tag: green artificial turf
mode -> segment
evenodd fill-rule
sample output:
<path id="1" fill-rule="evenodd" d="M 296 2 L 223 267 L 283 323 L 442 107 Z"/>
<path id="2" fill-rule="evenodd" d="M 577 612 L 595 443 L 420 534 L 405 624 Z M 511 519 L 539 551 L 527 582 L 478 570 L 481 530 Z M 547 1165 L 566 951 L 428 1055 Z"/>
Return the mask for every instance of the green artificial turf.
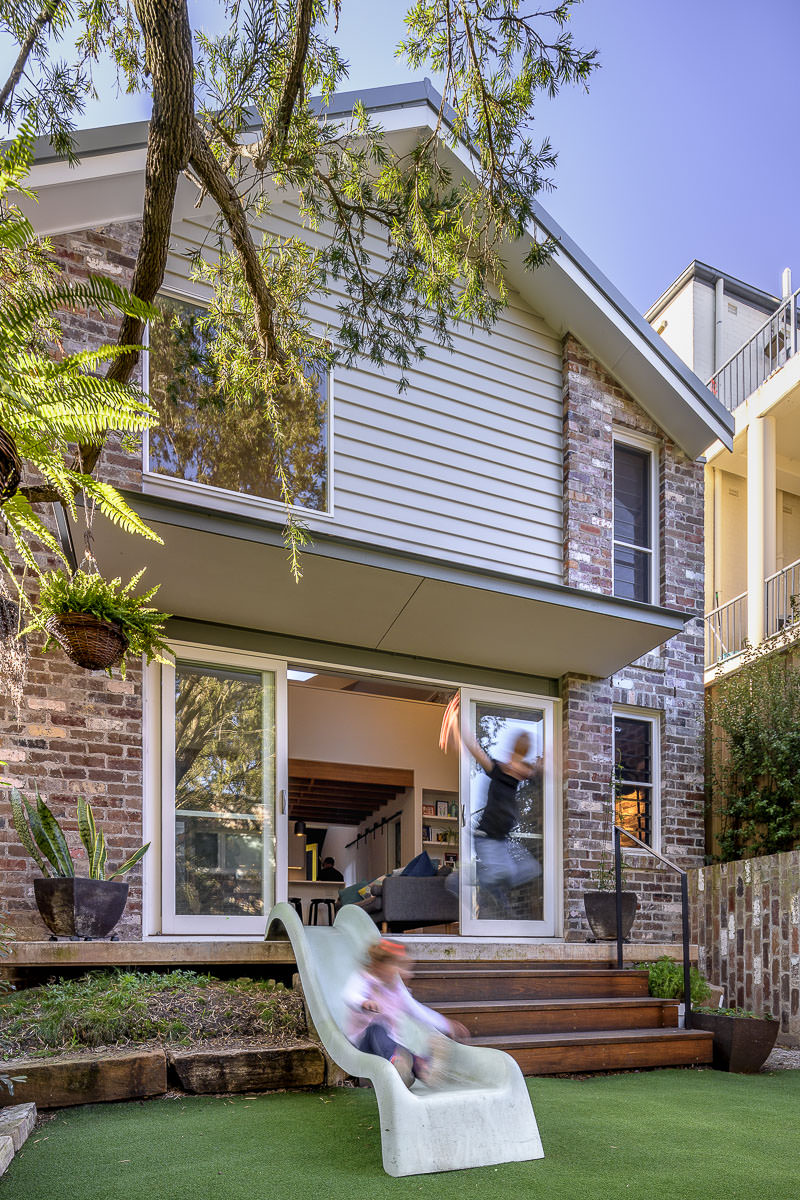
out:
<path id="1" fill-rule="evenodd" d="M 227 1098 L 183 1098 L 67 1109 L 35 1132 L 0 1182 L 0 1200 L 178 1200 L 371 1200 L 381 1196 L 434 1197 L 438 1200 L 538 1198 L 549 1200 L 644 1200 L 665 1196 L 673 1200 L 796 1200 L 800 1194 L 800 1072 L 784 1071 L 750 1077 L 709 1071 L 668 1070 L 583 1079 L 536 1079 L 528 1081 L 545 1149 L 544 1160 L 395 1180 L 382 1172 L 374 1092 L 364 1089 Z"/>

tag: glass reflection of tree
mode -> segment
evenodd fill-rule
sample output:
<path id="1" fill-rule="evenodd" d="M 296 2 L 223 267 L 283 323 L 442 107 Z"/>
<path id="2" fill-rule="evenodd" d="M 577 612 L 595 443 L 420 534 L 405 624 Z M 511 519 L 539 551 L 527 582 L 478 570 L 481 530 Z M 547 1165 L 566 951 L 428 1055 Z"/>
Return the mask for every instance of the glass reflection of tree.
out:
<path id="1" fill-rule="evenodd" d="M 262 798 L 262 682 L 260 676 L 236 676 L 208 671 L 189 671 L 179 668 L 176 674 L 176 808 L 198 811 L 248 813 L 260 806 Z"/>
<path id="2" fill-rule="evenodd" d="M 262 676 L 179 666 L 176 672 L 175 774 L 176 784 L 176 903 L 178 913 L 257 915 L 263 911 L 261 858 L 263 842 L 262 815 L 263 749 Z M 224 816 L 228 813 L 252 814 L 252 820 Z M 189 813 L 208 813 L 206 818 Z"/>
<path id="3" fill-rule="evenodd" d="M 151 402 L 159 414 L 159 424 L 149 435 L 150 468 L 157 472 L 234 491 L 281 500 L 278 466 L 282 465 L 291 483 L 293 504 L 324 510 L 327 490 L 327 377 L 311 377 L 305 390 L 298 385 L 284 386 L 275 399 L 283 427 L 280 442 L 272 435 L 264 416 L 264 397 L 248 391 L 246 381 L 231 382 L 221 379 L 213 357 L 213 331 L 204 327 L 204 310 L 169 297 L 159 298 L 160 315 L 151 322 L 149 337 L 149 385 Z"/>

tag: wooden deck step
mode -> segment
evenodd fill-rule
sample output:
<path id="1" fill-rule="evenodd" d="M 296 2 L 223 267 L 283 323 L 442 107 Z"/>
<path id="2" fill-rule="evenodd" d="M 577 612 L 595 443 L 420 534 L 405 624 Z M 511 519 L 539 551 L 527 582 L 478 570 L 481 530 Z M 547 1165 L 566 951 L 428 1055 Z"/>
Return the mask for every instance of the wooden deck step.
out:
<path id="1" fill-rule="evenodd" d="M 678 1028 L 678 1002 L 647 997 L 616 997 L 532 1000 L 454 1001 L 437 1004 L 438 1010 L 444 1015 L 465 1025 L 473 1036 L 487 1036 L 509 1034 L 540 1034 L 558 1032 L 600 1031 L 605 1030 Z"/>
<path id="2" fill-rule="evenodd" d="M 416 967 L 410 987 L 416 998 L 425 1003 L 436 1005 L 442 1002 L 457 1001 L 631 997 L 648 995 L 648 971 L 608 969 L 578 968 L 552 970 L 514 966 L 494 967 L 485 971 L 474 966 L 464 970 L 460 966 L 424 964 Z"/>
<path id="3" fill-rule="evenodd" d="M 713 1036 L 701 1030 L 663 1029 L 622 1029 L 614 1031 L 482 1036 L 474 1037 L 472 1044 L 495 1047 L 508 1053 L 517 1061 L 524 1075 L 537 1075 L 663 1067 L 707 1065 L 711 1063 Z"/>

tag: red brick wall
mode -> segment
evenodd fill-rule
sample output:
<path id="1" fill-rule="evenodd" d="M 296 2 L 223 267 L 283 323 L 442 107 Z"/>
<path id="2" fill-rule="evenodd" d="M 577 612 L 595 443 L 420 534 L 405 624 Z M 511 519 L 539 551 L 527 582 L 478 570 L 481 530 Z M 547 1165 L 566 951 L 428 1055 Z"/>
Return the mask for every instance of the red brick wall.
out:
<path id="1" fill-rule="evenodd" d="M 703 805 L 703 481 L 701 465 L 688 459 L 571 336 L 564 342 L 564 583 L 570 586 L 611 595 L 613 518 L 612 470 L 614 429 L 626 429 L 657 440 L 659 461 L 660 561 L 659 604 L 697 614 L 682 633 L 606 681 L 573 675 L 562 680 L 564 809 L 565 923 L 569 937 L 584 938 L 588 931 L 582 904 L 583 891 L 592 885 L 601 854 L 612 775 L 612 705 L 647 708 L 659 713 L 661 749 L 661 851 L 683 867 L 698 865 L 704 850 Z M 640 907 L 632 935 L 636 940 L 670 940 L 680 933 L 677 876 L 650 867 L 654 860 L 627 852 L 626 860 L 637 867 L 625 879 L 639 894 Z"/>
<path id="2" fill-rule="evenodd" d="M 30 637 L 31 650 L 23 702 L 19 713 L 0 699 L 0 759 L 8 763 L 2 775 L 32 799 L 36 787 L 64 826 L 75 858 L 85 856 L 77 834 L 75 815 L 77 797 L 83 795 L 91 802 L 109 843 L 109 863 L 117 866 L 142 843 L 142 709 L 141 668 L 138 660 L 129 663 L 126 681 L 115 671 L 112 679 L 103 672 L 88 672 L 72 665 L 58 647 L 41 655 L 42 638 Z M 70 280 L 80 280 L 90 272 L 108 274 L 123 283 L 129 282 L 139 238 L 139 223 L 128 223 L 54 238 L 55 255 Z M 38 916 L 33 895 L 33 880 L 39 872 L 23 853 L 10 820 L 10 807 L 4 792 L 0 794 L 0 904 L 7 909 L 9 921 L 22 938 L 41 939 L 50 935 Z M 117 322 L 93 311 L 63 315 L 64 345 L 69 351 L 96 346 L 116 338 Z M 140 458 L 115 446 L 104 451 L 100 472 L 120 486 L 141 486 Z M 127 909 L 117 932 L 126 939 L 141 936 L 141 866 L 127 875 L 131 888 Z M 59 565 L 44 554 L 41 561 L 51 567 Z"/>

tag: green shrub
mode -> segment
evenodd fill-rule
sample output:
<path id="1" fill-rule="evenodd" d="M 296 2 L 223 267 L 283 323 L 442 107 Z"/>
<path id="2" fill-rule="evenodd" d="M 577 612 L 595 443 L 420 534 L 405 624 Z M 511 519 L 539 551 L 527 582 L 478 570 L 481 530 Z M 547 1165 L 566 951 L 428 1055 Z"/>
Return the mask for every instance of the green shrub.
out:
<path id="1" fill-rule="evenodd" d="M 663 956 L 652 963 L 637 963 L 638 969 L 648 969 L 649 995 L 659 998 L 684 1000 L 684 973 L 683 964 L 674 960 L 667 956 Z M 711 990 L 707 982 L 696 966 L 691 966 L 690 971 L 690 991 L 692 1004 L 699 1004 L 711 997 Z"/>

